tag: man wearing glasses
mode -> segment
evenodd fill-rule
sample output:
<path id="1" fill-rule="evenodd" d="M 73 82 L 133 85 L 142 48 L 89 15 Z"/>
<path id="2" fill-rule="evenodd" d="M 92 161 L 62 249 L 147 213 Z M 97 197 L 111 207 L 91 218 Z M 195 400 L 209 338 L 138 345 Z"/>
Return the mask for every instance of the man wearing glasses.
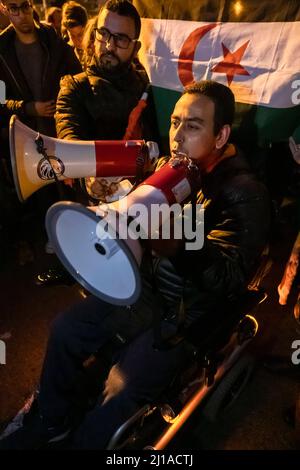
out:
<path id="1" fill-rule="evenodd" d="M 86 71 L 78 75 L 64 77 L 62 81 L 55 114 L 57 135 L 60 139 L 77 140 L 120 140 L 124 138 L 130 113 L 137 104 L 148 84 L 148 78 L 144 70 L 138 69 L 133 65 L 141 45 L 138 39 L 141 27 L 140 17 L 135 7 L 128 0 L 108 0 L 100 10 L 95 29 L 94 56 Z M 82 202 L 82 196 L 92 204 L 96 204 L 101 200 L 110 202 L 106 197 L 111 195 L 111 188 L 114 187 L 114 198 L 122 192 L 120 182 L 113 179 L 93 178 L 85 178 L 79 191 L 79 197 Z M 155 113 L 150 102 L 144 111 L 140 119 L 138 133 L 133 137 L 157 141 Z M 70 283 L 70 276 L 59 266 L 51 268 L 47 271 L 38 275 L 36 284 L 45 286 L 63 283 Z"/>
<path id="2" fill-rule="evenodd" d="M 28 208 L 19 206 L 17 198 L 12 195 L 12 178 L 4 175 L 10 174 L 8 129 L 10 116 L 17 114 L 21 121 L 33 129 L 47 135 L 56 137 L 56 133 L 54 117 L 55 105 L 61 77 L 69 73 L 77 73 L 81 71 L 81 67 L 71 47 L 66 44 L 56 33 L 52 27 L 35 22 L 33 5 L 30 1 L 18 0 L 0 0 L 0 10 L 9 19 L 11 24 L 0 34 L 0 78 L 6 85 L 6 103 L 0 107 L 0 133 L 1 163 L 4 169 L 0 169 L 0 185 L 6 196 L 0 202 L 0 211 L 6 214 L 3 219 L 7 225 L 7 232 L 13 237 L 18 237 L 17 232 L 25 234 L 25 230 L 16 230 L 14 212 L 23 213 Z M 45 210 L 57 196 L 54 187 L 41 190 L 38 197 L 34 199 L 34 209 L 43 216 Z M 16 245 L 19 265 L 23 265 L 33 259 L 33 254 L 27 241 L 16 239 Z"/>
<path id="3" fill-rule="evenodd" d="M 139 36 L 141 27 L 140 17 L 134 6 L 128 0 L 108 0 L 100 10 L 95 30 L 94 56 L 90 65 L 85 73 L 66 77 L 61 82 L 61 89 L 57 100 L 56 121 L 57 134 L 59 138 L 73 140 L 118 140 L 124 137 L 130 113 L 137 104 L 149 82 L 145 72 L 135 68 L 133 63 L 140 48 Z M 153 141 L 153 112 L 151 113 L 148 106 L 143 113 L 142 122 L 141 137 Z"/>
<path id="4" fill-rule="evenodd" d="M 33 128 L 47 135 L 56 136 L 54 118 L 56 97 L 59 89 L 59 79 L 67 73 L 77 73 L 81 70 L 80 65 L 71 49 L 58 37 L 53 29 L 48 26 L 34 23 L 33 6 L 30 1 L 14 0 L 1 0 L 0 6 L 1 10 L 9 19 L 11 23 L 0 35 L 0 79 L 6 83 L 6 95 L 7 101 L 1 113 L 7 117 L 2 136 L 7 131 L 9 117 L 13 114 L 17 114 L 23 122 Z"/>

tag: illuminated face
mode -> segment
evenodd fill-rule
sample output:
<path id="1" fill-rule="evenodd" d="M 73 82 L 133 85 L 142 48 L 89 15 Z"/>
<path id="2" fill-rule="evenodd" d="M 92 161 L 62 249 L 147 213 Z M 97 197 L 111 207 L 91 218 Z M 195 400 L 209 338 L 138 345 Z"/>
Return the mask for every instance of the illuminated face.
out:
<path id="1" fill-rule="evenodd" d="M 78 25 L 67 29 L 68 33 L 69 36 L 73 44 L 76 49 L 81 49 L 82 47 L 82 42 L 85 28 L 82 26 Z"/>
<path id="2" fill-rule="evenodd" d="M 119 65 L 130 63 L 135 56 L 139 48 L 139 42 L 135 41 L 136 35 L 134 20 L 130 17 L 122 16 L 104 9 L 99 15 L 97 23 L 97 31 L 95 31 L 95 55 L 100 65 L 107 69 L 116 69 Z"/>
<path id="3" fill-rule="evenodd" d="M 2 3 L 4 6 L 3 11 L 5 15 L 9 18 L 16 31 L 25 34 L 31 33 L 34 31 L 34 27 L 33 10 L 32 5 L 29 1 L 19 0 L 3 0 Z"/>
<path id="4" fill-rule="evenodd" d="M 222 130 L 216 136 L 214 133 L 214 118 L 215 106 L 212 100 L 204 95 L 192 94 L 184 94 L 178 101 L 175 106 L 171 119 L 171 124 L 169 134 L 169 139 L 171 155 L 174 157 L 180 152 L 187 154 L 187 156 L 198 161 L 199 166 L 205 168 L 211 159 L 211 156 L 218 153 L 218 150 L 222 148 L 225 143 L 222 134 Z"/>

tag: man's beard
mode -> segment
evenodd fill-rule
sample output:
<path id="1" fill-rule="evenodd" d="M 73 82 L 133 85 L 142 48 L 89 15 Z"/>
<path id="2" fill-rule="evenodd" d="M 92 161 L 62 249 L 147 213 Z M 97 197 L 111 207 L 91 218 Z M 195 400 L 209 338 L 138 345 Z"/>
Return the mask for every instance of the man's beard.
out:
<path id="1" fill-rule="evenodd" d="M 107 53 L 102 53 L 98 59 L 96 56 L 96 60 L 99 70 L 104 72 L 108 72 L 114 75 L 117 74 L 127 71 L 132 61 L 131 58 L 127 61 L 125 62 L 121 62 L 120 60 L 114 53 L 106 52 Z"/>

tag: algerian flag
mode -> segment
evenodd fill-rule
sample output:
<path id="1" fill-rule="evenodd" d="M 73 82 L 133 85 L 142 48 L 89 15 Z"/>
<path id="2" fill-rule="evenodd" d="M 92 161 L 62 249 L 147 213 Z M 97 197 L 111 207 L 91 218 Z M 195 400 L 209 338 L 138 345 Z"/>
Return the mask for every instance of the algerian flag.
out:
<path id="1" fill-rule="evenodd" d="M 141 61 L 145 66 L 153 86 L 161 135 L 168 136 L 169 117 L 183 87 L 194 80 L 211 79 L 230 86 L 236 98 L 237 106 L 237 117 L 235 125 L 238 134 L 247 140 L 255 139 L 258 144 L 286 140 L 300 124 L 300 73 L 300 21 L 293 21 L 300 18 L 300 6 L 293 0 L 245 0 L 241 1 L 173 0 L 135 0 L 135 4 L 142 17 L 142 40 Z"/>

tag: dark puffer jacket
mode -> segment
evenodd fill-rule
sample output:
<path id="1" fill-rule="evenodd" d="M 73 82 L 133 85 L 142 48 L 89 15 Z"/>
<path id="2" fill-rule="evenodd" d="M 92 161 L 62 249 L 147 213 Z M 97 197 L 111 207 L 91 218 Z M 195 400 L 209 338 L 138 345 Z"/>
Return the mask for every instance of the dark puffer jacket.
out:
<path id="1" fill-rule="evenodd" d="M 6 86 L 6 103 L 0 107 L 1 121 L 1 128 L 7 128 L 9 119 L 12 114 L 17 114 L 24 123 L 33 129 L 38 130 L 37 118 L 28 115 L 26 109 L 33 101 L 32 93 L 26 81 L 18 62 L 14 45 L 16 34 L 12 24 L 0 34 L 0 79 L 4 81 Z M 59 38 L 52 27 L 44 24 L 38 24 L 36 28 L 39 40 L 45 55 L 45 64 L 43 72 L 42 95 L 42 101 L 56 100 L 59 89 L 59 83 L 61 78 L 67 74 L 75 74 L 81 71 L 81 67 L 71 47 L 66 44 L 63 40 Z M 47 134 L 55 137 L 55 123 L 53 118 L 43 118 L 43 128 L 48 130 Z"/>
<path id="2" fill-rule="evenodd" d="M 67 75 L 61 82 L 61 89 L 57 100 L 56 123 L 57 134 L 59 138 L 73 140 L 119 140 L 123 138 L 128 122 L 128 118 L 131 111 L 137 104 L 146 88 L 148 81 L 147 75 L 142 71 L 137 71 L 133 66 L 121 73 L 100 72 L 94 60 L 85 72 L 72 77 Z M 151 101 L 142 114 L 142 137 L 147 140 L 155 140 L 157 136 L 155 116 Z"/>
<path id="3" fill-rule="evenodd" d="M 210 174 L 203 177 L 202 188 L 197 195 L 197 202 L 204 206 L 204 246 L 198 250 L 183 250 L 174 258 L 154 258 L 155 282 L 163 300 L 167 317 L 171 317 L 179 312 L 183 300 L 184 310 L 183 324 L 191 330 L 197 325 L 196 329 L 203 334 L 209 330 L 214 328 L 221 316 L 225 314 L 227 308 L 246 290 L 247 286 L 258 266 L 262 251 L 266 244 L 269 230 L 270 216 L 270 203 L 266 189 L 251 172 L 246 161 L 241 155 L 236 154 L 219 163 Z M 145 281 L 150 287 L 153 282 L 149 267 L 146 262 L 142 269 L 145 274 Z"/>

